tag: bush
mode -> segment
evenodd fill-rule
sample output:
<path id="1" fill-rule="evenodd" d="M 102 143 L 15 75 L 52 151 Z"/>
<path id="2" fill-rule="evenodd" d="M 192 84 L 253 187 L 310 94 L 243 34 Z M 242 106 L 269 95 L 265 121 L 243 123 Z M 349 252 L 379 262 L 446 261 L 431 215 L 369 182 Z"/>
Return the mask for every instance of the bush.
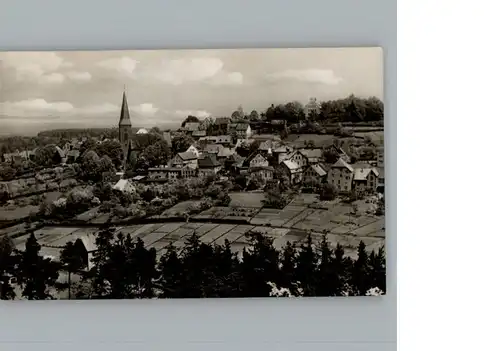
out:
<path id="1" fill-rule="evenodd" d="M 321 186 L 320 195 L 320 200 L 325 201 L 329 201 L 333 200 L 337 196 L 337 192 L 336 188 L 333 185 L 326 183 Z"/>

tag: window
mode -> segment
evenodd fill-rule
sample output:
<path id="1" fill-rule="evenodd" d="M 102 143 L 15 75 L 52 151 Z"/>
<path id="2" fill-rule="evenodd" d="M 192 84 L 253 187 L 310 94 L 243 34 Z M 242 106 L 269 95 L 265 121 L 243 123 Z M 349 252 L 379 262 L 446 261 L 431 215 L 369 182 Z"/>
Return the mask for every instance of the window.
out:
<path id="1" fill-rule="evenodd" d="M 347 190 L 348 187 L 346 186 L 345 185 L 344 190 Z"/>
<path id="2" fill-rule="evenodd" d="M 349 176 L 346 176 L 345 179 L 348 180 L 349 180 Z"/>

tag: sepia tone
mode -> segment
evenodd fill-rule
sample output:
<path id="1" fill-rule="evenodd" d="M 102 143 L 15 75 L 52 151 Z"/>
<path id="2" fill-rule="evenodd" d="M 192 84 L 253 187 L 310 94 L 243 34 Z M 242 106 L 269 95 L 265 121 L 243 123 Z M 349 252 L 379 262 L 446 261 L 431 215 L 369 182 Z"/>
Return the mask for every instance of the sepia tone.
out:
<path id="1" fill-rule="evenodd" d="M 0 298 L 8 300 L 249 297 L 368 296 L 385 294 L 385 249 L 383 55 L 380 48 L 319 49 L 277 49 L 68 52 L 0 52 Z"/>

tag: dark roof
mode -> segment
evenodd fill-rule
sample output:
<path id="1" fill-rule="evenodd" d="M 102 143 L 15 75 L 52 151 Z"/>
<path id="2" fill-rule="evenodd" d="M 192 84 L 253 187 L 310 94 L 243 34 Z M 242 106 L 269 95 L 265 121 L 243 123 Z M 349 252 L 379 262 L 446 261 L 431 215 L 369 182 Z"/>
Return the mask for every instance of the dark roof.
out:
<path id="1" fill-rule="evenodd" d="M 122 104 L 121 109 L 119 124 L 119 126 L 132 126 L 129 113 L 128 105 L 125 92 L 123 92 Z"/>
<path id="2" fill-rule="evenodd" d="M 209 155 L 205 155 L 204 157 L 198 159 L 198 167 L 201 168 L 210 168 L 220 166 L 220 163 L 217 161 L 215 156 L 210 154 Z"/>
<path id="3" fill-rule="evenodd" d="M 218 117 L 216 118 L 214 123 L 217 125 L 225 124 L 229 124 L 230 122 L 230 118 L 224 117 Z"/>
<path id="4" fill-rule="evenodd" d="M 206 130 L 197 130 L 193 131 L 192 135 L 195 136 L 199 136 L 201 137 L 206 136 Z"/>
<path id="5" fill-rule="evenodd" d="M 183 160 L 188 160 L 197 159 L 197 157 L 194 153 L 186 151 L 184 152 L 178 153 L 179 157 Z"/>
<path id="6" fill-rule="evenodd" d="M 184 128 L 189 131 L 194 132 L 194 131 L 198 131 L 200 127 L 200 123 L 196 122 L 190 122 L 186 123 Z"/>
<path id="7" fill-rule="evenodd" d="M 249 125 L 249 123 L 240 122 L 238 123 L 233 123 L 229 124 L 228 128 L 231 130 L 242 131 L 246 131 Z"/>

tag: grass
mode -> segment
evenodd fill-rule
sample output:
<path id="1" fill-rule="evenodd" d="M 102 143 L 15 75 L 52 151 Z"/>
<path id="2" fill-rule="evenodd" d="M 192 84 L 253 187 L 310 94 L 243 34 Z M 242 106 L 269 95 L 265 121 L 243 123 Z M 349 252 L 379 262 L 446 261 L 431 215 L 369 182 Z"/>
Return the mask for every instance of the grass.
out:
<path id="1" fill-rule="evenodd" d="M 262 208 L 262 202 L 265 198 L 265 193 L 257 193 L 239 192 L 229 193 L 231 200 L 229 207 L 245 207 Z"/>

